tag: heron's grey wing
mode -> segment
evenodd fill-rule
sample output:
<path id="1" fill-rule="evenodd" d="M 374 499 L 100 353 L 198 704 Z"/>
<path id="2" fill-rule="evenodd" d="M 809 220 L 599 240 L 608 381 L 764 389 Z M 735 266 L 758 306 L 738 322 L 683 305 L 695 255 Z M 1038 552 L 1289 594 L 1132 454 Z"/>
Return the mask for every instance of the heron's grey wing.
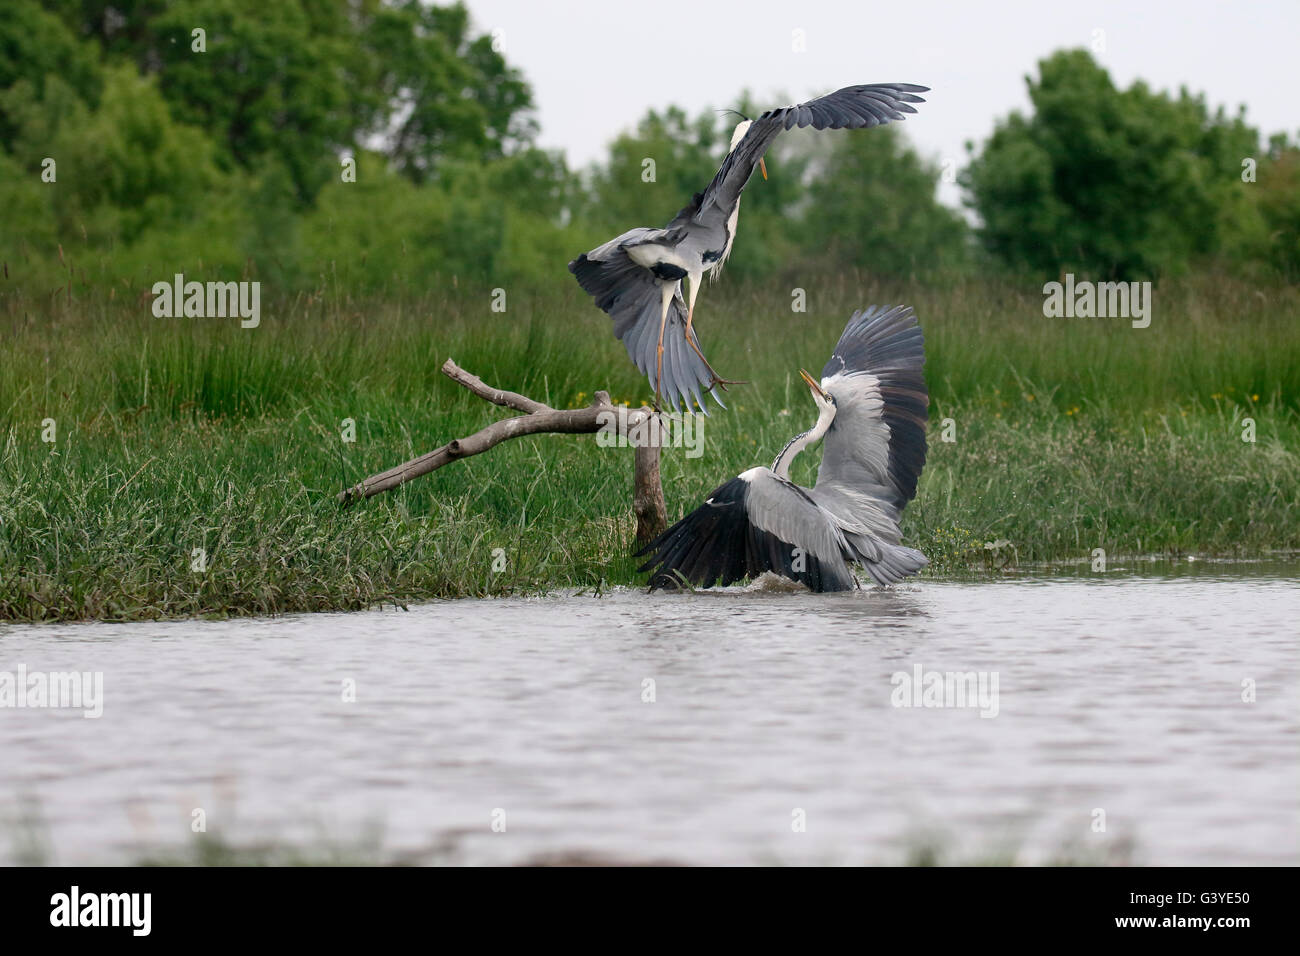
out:
<path id="1" fill-rule="evenodd" d="M 925 358 L 923 334 L 911 307 L 871 307 L 853 314 L 822 373 L 821 387 L 836 399 L 836 415 L 825 438 L 817 485 L 837 484 L 877 494 L 900 511 L 914 496 L 927 451 L 926 432 L 929 398 L 923 372 Z"/>
<path id="2" fill-rule="evenodd" d="M 916 94 L 928 91 L 928 87 L 911 84 L 896 83 L 851 86 L 804 103 L 767 111 L 754 121 L 739 144 L 727 156 L 709 186 L 692 200 L 667 227 L 669 231 L 716 208 L 723 223 L 728 219 L 759 160 L 766 152 L 779 133 L 795 126 L 802 128 L 810 126 L 817 130 L 867 128 L 905 119 L 904 114 L 917 112 L 911 104 L 926 102 Z"/>
<path id="3" fill-rule="evenodd" d="M 631 259 L 625 250 L 624 245 L 648 240 L 663 232 L 643 227 L 630 231 L 571 261 L 568 266 L 582 287 L 611 318 L 615 335 L 624 343 L 629 355 L 654 389 L 657 385 L 659 332 L 661 319 L 661 285 L 651 272 Z M 707 414 L 703 394 L 712 379 L 708 367 L 685 341 L 686 309 L 679 285 L 670 304 L 664 334 L 663 387 L 657 390 L 674 410 L 682 404 L 691 412 L 693 402 Z M 712 390 L 708 390 L 720 407 L 725 407 Z M 690 335 L 699 346 L 693 327 Z"/>
<path id="4" fill-rule="evenodd" d="M 813 591 L 847 590 L 856 585 L 848 562 L 855 554 L 834 522 L 809 496 L 807 490 L 782 479 L 766 468 L 754 468 L 716 488 L 703 504 L 636 553 L 650 558 L 638 570 L 651 573 L 651 587 L 676 587 L 678 574 L 696 587 L 709 587 L 719 581 L 723 586 L 770 571 L 805 584 Z"/>
<path id="5" fill-rule="evenodd" d="M 824 439 L 817 482 L 809 494 L 819 505 L 834 516 L 864 566 L 880 583 L 891 583 L 927 563 L 921 553 L 900 546 L 899 518 L 904 507 L 914 496 L 927 451 L 926 428 L 929 397 L 923 374 L 925 340 L 911 307 L 871 307 L 853 314 L 822 374 L 821 387 L 835 399 L 837 413 Z"/>

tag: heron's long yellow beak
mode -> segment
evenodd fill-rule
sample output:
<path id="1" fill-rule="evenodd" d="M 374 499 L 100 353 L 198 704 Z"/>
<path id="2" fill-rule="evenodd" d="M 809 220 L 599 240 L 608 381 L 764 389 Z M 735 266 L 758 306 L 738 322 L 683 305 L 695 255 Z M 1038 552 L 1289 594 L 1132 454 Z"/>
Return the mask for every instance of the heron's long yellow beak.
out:
<path id="1" fill-rule="evenodd" d="M 763 157 L 760 157 L 759 162 L 760 170 L 763 177 L 765 181 L 768 179 L 768 175 L 765 164 L 765 161 Z"/>
<path id="2" fill-rule="evenodd" d="M 819 395 L 824 399 L 829 398 L 820 385 L 806 370 L 800 369 L 799 373 L 806 383 Z"/>

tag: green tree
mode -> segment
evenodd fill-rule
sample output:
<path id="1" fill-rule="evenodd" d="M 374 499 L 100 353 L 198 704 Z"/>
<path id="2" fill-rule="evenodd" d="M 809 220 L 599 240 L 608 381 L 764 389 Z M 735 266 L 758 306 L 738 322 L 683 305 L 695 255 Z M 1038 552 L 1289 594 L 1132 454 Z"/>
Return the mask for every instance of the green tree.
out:
<path id="1" fill-rule="evenodd" d="M 178 121 L 211 131 L 235 162 L 247 170 L 258 170 L 270 159 L 286 169 L 301 200 L 309 201 L 337 166 L 336 155 L 353 140 L 346 82 L 347 44 L 339 31 L 323 29 L 310 4 L 295 2 L 268 4 L 252 0 L 182 0 L 151 21 L 150 42 L 138 56 L 143 70 L 158 73 L 160 87 Z M 195 52 L 193 30 L 203 28 L 206 52 Z"/>
<path id="2" fill-rule="evenodd" d="M 360 50 L 363 58 L 362 137 L 380 136 L 384 152 L 411 181 L 420 182 L 436 174 L 439 163 L 445 159 L 481 161 L 495 159 L 527 146 L 536 134 L 530 89 L 518 71 L 508 66 L 489 35 L 473 36 L 467 9 L 460 3 L 445 7 L 428 6 L 417 0 L 403 0 L 371 10 L 360 31 Z"/>
<path id="3" fill-rule="evenodd" d="M 1241 117 L 1209 112 L 1205 99 L 1182 90 L 1177 98 L 1152 91 L 1140 80 L 1122 92 L 1086 51 L 1060 51 L 1039 63 L 1040 80 L 1027 79 L 1033 114 L 1027 118 L 1016 112 L 997 124 L 994 134 L 964 172 L 962 180 L 981 219 L 980 237 L 988 250 L 1010 267 L 1049 275 L 1076 269 L 1107 278 L 1135 278 L 1184 269 L 1194 256 L 1218 251 L 1241 191 L 1235 190 L 1241 157 L 1253 154 L 1259 136 Z"/>
<path id="4" fill-rule="evenodd" d="M 1294 143 L 1284 134 L 1275 134 L 1270 140 L 1267 151 L 1261 156 L 1244 157 L 1242 163 L 1256 162 L 1252 177 L 1243 170 L 1242 180 L 1236 187 L 1245 201 L 1232 207 L 1236 214 L 1231 223 L 1227 252 L 1234 265 L 1262 275 L 1272 272 L 1292 281 L 1300 279 L 1300 144 Z"/>
<path id="5" fill-rule="evenodd" d="M 86 36 L 111 60 L 129 60 L 144 75 L 155 75 L 176 120 L 206 130 L 221 146 L 226 167 L 258 172 L 266 165 L 279 165 L 290 175 L 298 200 L 308 203 L 333 174 L 340 153 L 378 142 L 397 168 L 417 183 L 431 176 L 444 159 L 487 161 L 526 147 L 535 135 L 530 88 L 493 46 L 492 38 L 474 33 L 464 4 L 438 7 L 411 0 L 356 0 L 348 5 L 322 0 L 183 0 L 167 3 L 156 0 L 63 0 L 52 5 L 64 23 L 63 34 L 46 44 L 61 58 L 69 37 Z M 60 62 L 31 42 L 25 42 L 26 59 L 15 59 L 17 74 L 30 76 L 44 61 Z M 53 19 L 37 10 L 26 18 L 49 34 Z M 9 31 L 23 37 L 36 29 L 28 23 L 0 28 L 0 43 Z"/>
<path id="6" fill-rule="evenodd" d="M 810 184 L 809 203 L 800 228 L 803 248 L 812 254 L 822 251 L 834 261 L 878 273 L 897 275 L 932 273 L 959 268 L 967 262 L 966 224 L 959 214 L 939 203 L 935 195 L 941 172 L 936 164 L 925 161 L 908 145 L 902 127 L 891 125 L 874 130 L 835 135 L 827 160 Z"/>
<path id="7" fill-rule="evenodd" d="M 102 84 L 94 44 L 82 40 L 55 15 L 43 9 L 36 0 L 9 0 L 0 21 L 0 90 L 11 90 L 18 83 L 26 81 L 26 103 L 44 99 L 47 78 L 56 77 L 82 101 L 93 104 L 97 99 Z M 0 149 L 13 150 L 17 121 L 0 105 Z"/>
<path id="8" fill-rule="evenodd" d="M 124 65 L 107 69 L 99 108 L 92 111 L 58 77 L 47 78 L 44 98 L 36 99 L 27 80 L 0 94 L 0 107 L 16 120 L 13 149 L 32 182 L 39 182 L 43 156 L 55 160 L 57 181 L 42 187 L 47 198 L 46 212 L 61 235 L 96 237 L 106 242 L 131 241 L 146 229 L 162 230 L 186 217 L 216 179 L 211 144 L 200 131 L 174 122 L 153 81 Z"/>

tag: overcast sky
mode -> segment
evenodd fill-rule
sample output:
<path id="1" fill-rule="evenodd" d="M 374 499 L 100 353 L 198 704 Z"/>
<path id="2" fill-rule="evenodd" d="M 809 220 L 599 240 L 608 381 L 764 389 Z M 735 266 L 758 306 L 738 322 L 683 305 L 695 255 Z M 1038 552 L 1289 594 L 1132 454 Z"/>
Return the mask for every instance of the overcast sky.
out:
<path id="1" fill-rule="evenodd" d="M 466 0 L 478 30 L 498 32 L 504 55 L 532 84 L 541 127 L 540 146 L 562 149 L 576 168 L 603 157 L 609 141 L 636 122 L 648 108 L 677 104 L 691 112 L 733 105 L 739 92 L 748 86 L 767 107 L 787 104 L 767 100 L 782 90 L 798 101 L 848 85 L 875 82 L 914 82 L 932 87 L 925 104 L 905 124 L 913 142 L 932 159 L 964 162 L 964 142 L 987 138 L 997 117 L 1028 106 L 1024 78 L 1044 56 L 1059 48 L 1105 46 L 1096 56 L 1122 88 L 1140 77 L 1157 89 L 1204 91 L 1212 105 L 1248 105 L 1248 120 L 1265 133 L 1300 130 L 1300 50 L 1300 0 L 1233 3 L 1198 0 L 1051 2 L 878 2 L 837 0 Z M 794 30 L 803 30 L 807 52 L 793 52 Z M 957 187 L 943 186 L 940 198 L 957 205 Z"/>

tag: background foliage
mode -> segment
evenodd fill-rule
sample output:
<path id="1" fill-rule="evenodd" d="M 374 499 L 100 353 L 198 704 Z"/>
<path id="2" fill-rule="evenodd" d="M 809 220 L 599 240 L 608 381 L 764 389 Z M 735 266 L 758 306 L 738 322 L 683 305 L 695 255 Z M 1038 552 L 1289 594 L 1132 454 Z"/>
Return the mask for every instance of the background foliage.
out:
<path id="1" fill-rule="evenodd" d="M 202 272 L 205 278 L 261 277 L 283 293 L 335 286 L 361 292 L 417 292 L 438 284 L 564 281 L 563 264 L 573 255 L 635 224 L 663 224 L 708 181 L 725 151 L 736 116 L 714 109 L 692 116 L 675 107 L 650 112 L 611 143 L 606 159 L 581 172 L 534 144 L 537 131 L 529 85 L 473 26 L 465 7 L 392 2 L 210 0 L 10 1 L 0 24 L 0 250 L 7 272 L 0 293 L 46 294 L 115 285 L 133 296 L 172 271 Z M 1204 94 L 1154 92 L 1141 82 L 1121 91 L 1085 51 L 1059 51 L 1028 81 L 1033 113 L 1003 118 L 960 175 L 977 228 L 934 199 L 940 170 L 908 145 L 905 125 L 858 136 L 787 135 L 769 157 L 770 181 L 752 183 L 744 202 L 745 235 L 727 268 L 742 276 L 853 270 L 883 276 L 943 276 L 972 271 L 1048 276 L 1072 269 L 1100 277 L 1149 278 L 1214 264 L 1259 277 L 1300 275 L 1300 148 L 1283 134 L 1264 143 L 1242 114 L 1210 109 Z M 729 106 L 755 116 L 764 107 L 742 92 Z M 42 160 L 57 160 L 57 185 L 41 182 Z M 344 157 L 358 160 L 357 182 L 340 180 Z M 206 53 L 192 50 L 194 24 L 205 25 Z M 1242 182 L 1242 161 L 1257 161 L 1256 182 Z M 655 161 L 654 182 L 641 177 L 647 157 Z"/>

